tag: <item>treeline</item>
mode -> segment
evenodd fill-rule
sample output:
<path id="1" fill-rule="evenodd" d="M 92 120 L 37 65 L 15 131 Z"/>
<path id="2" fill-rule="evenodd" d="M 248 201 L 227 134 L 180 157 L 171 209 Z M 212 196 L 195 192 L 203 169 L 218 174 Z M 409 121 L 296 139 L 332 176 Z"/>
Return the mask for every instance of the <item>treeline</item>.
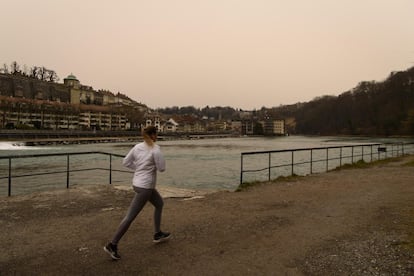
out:
<path id="1" fill-rule="evenodd" d="M 363 81 L 354 88 L 337 96 L 324 96 L 316 98 L 309 102 L 270 108 L 263 108 L 250 112 L 250 119 L 261 120 L 268 118 L 277 119 L 288 119 L 295 123 L 287 125 L 289 133 L 312 135 L 376 135 L 380 136 L 399 135 L 414 135 L 414 66 L 406 71 L 392 72 L 383 82 L 369 81 Z M 193 115 L 193 116 L 227 120 L 236 120 L 245 119 L 244 112 L 230 107 L 214 107 L 196 108 L 191 107 L 176 107 L 160 109 L 159 111 L 164 114 Z"/>
<path id="2" fill-rule="evenodd" d="M 53 70 L 48 69 L 43 66 L 36 66 L 30 67 L 30 68 L 25 65 L 21 66 L 15 61 L 8 66 L 5 62 L 1 68 L 0 66 L 0 73 L 9 74 L 19 74 L 28 77 L 34 78 L 43 81 L 54 82 L 58 82 L 59 78 L 56 72 Z"/>
<path id="3" fill-rule="evenodd" d="M 239 110 L 237 110 L 231 107 L 221 107 L 219 106 L 215 107 L 211 107 L 207 106 L 203 108 L 196 108 L 193 106 L 189 106 L 181 107 L 175 106 L 173 107 L 160 108 L 156 110 L 162 114 L 173 116 L 173 115 L 188 116 L 193 116 L 198 118 L 202 118 L 204 117 L 210 119 L 221 120 L 219 119 L 226 120 L 236 120 L 240 119 L 240 114 Z"/>
<path id="4" fill-rule="evenodd" d="M 297 133 L 310 134 L 333 135 L 343 134 L 350 135 L 414 135 L 414 67 L 404 71 L 391 73 L 389 77 L 383 82 L 368 81 L 362 82 L 355 88 L 336 97 L 332 96 L 326 96 L 315 99 L 298 108 L 295 115 L 296 121 L 296 129 Z"/>
<path id="5" fill-rule="evenodd" d="M 354 88 L 337 96 L 321 96 L 309 102 L 270 108 L 263 107 L 259 110 L 245 111 L 228 107 L 212 107 L 196 108 L 192 106 L 181 107 L 177 106 L 157 109 L 161 114 L 173 116 L 178 115 L 195 117 L 200 119 L 227 120 L 250 120 L 254 121 L 270 119 L 285 119 L 290 122 L 286 124 L 288 132 L 293 134 L 322 135 L 414 135 L 414 66 L 405 71 L 393 72 L 382 82 L 370 81 L 363 81 Z M 30 68 L 26 66 L 21 67 L 16 61 L 9 66 L 5 64 L 0 69 L 0 73 L 19 74 L 45 81 L 57 82 L 59 78 L 55 72 L 44 67 L 35 66 Z M 135 121 L 142 118 L 141 113 Z"/>

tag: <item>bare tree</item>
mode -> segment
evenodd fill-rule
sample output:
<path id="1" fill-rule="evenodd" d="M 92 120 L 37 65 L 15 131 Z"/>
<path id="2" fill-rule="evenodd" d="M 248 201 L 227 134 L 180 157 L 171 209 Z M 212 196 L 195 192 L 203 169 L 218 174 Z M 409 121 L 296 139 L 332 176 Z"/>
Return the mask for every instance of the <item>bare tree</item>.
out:
<path id="1" fill-rule="evenodd" d="M 20 73 L 20 65 L 15 61 L 11 63 L 11 72 L 12 74 L 19 73 Z"/>
<path id="2" fill-rule="evenodd" d="M 31 68 L 30 71 L 30 77 L 35 78 L 37 78 L 37 74 L 38 74 L 39 67 L 35 66 Z"/>
<path id="3" fill-rule="evenodd" d="M 39 78 L 41 81 L 45 81 L 47 78 L 47 69 L 44 67 L 39 67 L 39 69 L 37 73 L 38 80 Z"/>
<path id="4" fill-rule="evenodd" d="M 4 63 L 2 68 L 0 68 L 0 72 L 3 73 L 8 74 L 9 72 L 8 65 L 5 63 Z"/>
<path id="5" fill-rule="evenodd" d="M 59 78 L 55 71 L 53 70 L 48 70 L 48 80 L 51 82 L 56 82 L 60 79 Z"/>
<path id="6" fill-rule="evenodd" d="M 23 67 L 22 74 L 26 76 L 28 76 L 29 72 L 28 74 L 29 70 L 26 64 L 24 64 Z"/>

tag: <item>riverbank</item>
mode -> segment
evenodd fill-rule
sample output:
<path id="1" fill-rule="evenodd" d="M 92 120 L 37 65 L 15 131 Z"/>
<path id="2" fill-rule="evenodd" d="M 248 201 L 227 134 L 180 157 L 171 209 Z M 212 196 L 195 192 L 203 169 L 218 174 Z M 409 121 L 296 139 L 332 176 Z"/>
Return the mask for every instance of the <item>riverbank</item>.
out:
<path id="1" fill-rule="evenodd" d="M 14 130 L 2 129 L 0 133 L 0 141 L 5 142 L 11 142 L 22 145 L 29 146 L 35 146 L 69 144 L 100 143 L 122 142 L 131 141 L 136 141 L 141 139 L 141 135 L 138 130 L 118 131 L 90 131 L 68 130 Z M 159 141 L 168 140 L 176 140 L 213 139 L 220 138 L 239 137 L 240 135 L 233 133 L 226 132 L 224 133 L 175 133 L 172 132 L 168 133 L 160 133 L 158 137 Z"/>
<path id="2" fill-rule="evenodd" d="M 101 248 L 113 233 L 123 216 L 132 196 L 131 191 L 118 189 L 108 185 L 80 188 L 20 196 L 0 198 L 0 223 L 2 231 L 0 242 L 5 249 L 0 252 L 0 275 L 201 275 L 412 275 L 414 271 L 414 156 L 406 156 L 390 161 L 376 163 L 365 168 L 344 169 L 271 183 L 263 183 L 239 192 L 221 192 L 194 198 L 169 198 L 165 200 L 163 229 L 172 232 L 172 239 L 167 243 L 156 245 L 152 244 L 152 206 L 146 206 L 119 245 L 122 259 L 115 262 L 110 259 Z"/>

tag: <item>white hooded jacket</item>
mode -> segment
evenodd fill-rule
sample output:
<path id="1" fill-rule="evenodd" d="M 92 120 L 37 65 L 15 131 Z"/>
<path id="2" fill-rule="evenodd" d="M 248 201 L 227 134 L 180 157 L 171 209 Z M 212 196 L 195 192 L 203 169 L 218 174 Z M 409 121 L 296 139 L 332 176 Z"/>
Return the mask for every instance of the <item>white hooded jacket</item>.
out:
<path id="1" fill-rule="evenodd" d="M 154 189 L 156 185 L 156 180 L 157 170 L 161 172 L 165 171 L 166 167 L 164 158 L 159 146 L 155 144 L 151 146 L 144 142 L 141 142 L 133 147 L 125 157 L 123 160 L 122 164 L 126 167 L 134 170 L 133 182 L 133 186 L 148 189 Z"/>

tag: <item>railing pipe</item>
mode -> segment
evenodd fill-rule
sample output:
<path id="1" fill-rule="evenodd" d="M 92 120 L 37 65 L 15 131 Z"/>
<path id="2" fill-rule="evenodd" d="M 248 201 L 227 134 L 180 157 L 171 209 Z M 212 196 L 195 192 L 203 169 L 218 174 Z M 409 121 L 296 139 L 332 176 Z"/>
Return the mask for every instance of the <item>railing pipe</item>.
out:
<path id="1" fill-rule="evenodd" d="M 351 151 L 351 164 L 355 163 L 354 162 L 354 146 L 352 146 Z"/>
<path id="2" fill-rule="evenodd" d="M 66 188 L 69 189 L 70 175 L 70 158 L 69 156 L 71 155 L 67 154 L 67 160 L 66 177 L 67 175 L 66 184 Z"/>
<path id="3" fill-rule="evenodd" d="M 310 152 L 310 174 L 314 173 L 313 172 L 313 149 L 311 149 Z"/>
<path id="4" fill-rule="evenodd" d="M 371 154 L 370 152 L 371 159 L 370 160 L 372 163 L 373 157 L 373 146 L 371 145 L 370 149 L 371 147 Z"/>
<path id="5" fill-rule="evenodd" d="M 3 177 L 0 176 L 0 179 L 8 179 L 7 195 L 11 197 L 12 189 L 12 178 L 26 177 L 33 176 L 45 175 L 56 174 L 60 174 L 65 173 L 66 177 L 66 188 L 70 188 L 70 173 L 73 172 L 95 170 L 109 170 L 109 181 L 112 185 L 112 171 L 117 171 L 121 172 L 130 173 L 130 171 L 120 170 L 114 170 L 112 166 L 112 156 L 123 157 L 123 155 L 107 153 L 105 152 L 78 152 L 76 153 L 63 153 L 41 154 L 15 155 L 13 156 L 0 156 L 0 160 L 4 159 L 8 159 L 8 175 Z M 28 174 L 12 175 L 12 159 L 36 158 L 43 157 L 49 157 L 52 156 L 66 156 L 66 168 L 56 171 L 36 172 Z M 70 165 L 70 155 L 89 155 L 91 154 L 95 154 L 110 155 L 110 161 L 109 167 L 103 168 L 85 168 L 81 169 L 71 170 Z"/>
<path id="6" fill-rule="evenodd" d="M 112 154 L 110 154 L 109 157 L 110 160 L 109 165 L 109 184 L 112 184 Z"/>
<path id="7" fill-rule="evenodd" d="M 362 161 L 364 161 L 364 146 L 362 146 Z"/>
<path id="8" fill-rule="evenodd" d="M 339 157 L 332 158 L 332 160 L 339 160 L 339 166 L 341 167 L 343 165 L 342 158 L 351 158 L 351 163 L 354 164 L 355 158 L 361 156 L 362 160 L 365 161 L 364 159 L 366 152 L 365 147 L 370 145 L 371 152 L 369 153 L 371 157 L 370 162 L 374 161 L 374 147 L 378 149 L 378 159 L 379 161 L 381 156 L 380 153 L 385 150 L 385 158 L 387 158 L 387 152 L 385 147 L 380 143 L 375 143 L 373 144 L 350 145 L 344 146 L 323 147 L 309 148 L 305 148 L 282 150 L 263 151 L 251 152 L 241 152 L 240 179 L 240 184 L 244 183 L 243 182 L 244 173 L 251 172 L 258 172 L 266 170 L 268 171 L 268 180 L 271 181 L 271 168 L 280 167 L 285 167 L 290 166 L 291 175 L 294 175 L 294 166 L 301 164 L 310 163 L 310 170 L 311 174 L 314 173 L 314 168 L 313 164 L 317 162 L 326 162 L 326 170 L 329 171 L 329 163 L 330 159 L 329 154 L 329 149 L 333 149 L 335 148 L 339 149 Z M 243 157 L 246 155 L 250 155 L 265 154 L 265 153 L 269 155 L 269 160 L 267 168 L 248 170 L 244 171 L 244 164 L 245 160 Z M 291 161 L 292 162 L 272 167 L 270 153 L 284 153 L 289 151 L 291 154 Z M 294 153 L 298 151 L 310 151 L 310 161 L 301 162 L 295 163 Z M 315 150 L 326 150 L 326 159 L 315 160 L 314 153 Z M 345 148 L 351 148 L 351 156 L 344 155 L 343 150 Z M 357 155 L 355 151 L 355 147 L 361 147 L 361 155 Z M 404 143 L 401 143 L 401 150 L 405 155 L 404 147 Z M 414 143 L 410 142 L 405 144 L 414 145 Z"/>
<path id="9" fill-rule="evenodd" d="M 243 153 L 241 156 L 241 163 L 240 168 L 241 166 L 240 175 L 240 186 L 243 182 L 243 171 L 244 173 L 243 168 Z"/>
<path id="10" fill-rule="evenodd" d="M 271 154 L 269 151 L 268 158 L 268 181 L 272 180 L 271 179 Z"/>
<path id="11" fill-rule="evenodd" d="M 8 196 L 11 196 L 11 176 L 12 178 L 11 173 L 11 158 L 9 158 L 8 161 L 9 168 L 8 177 Z"/>

